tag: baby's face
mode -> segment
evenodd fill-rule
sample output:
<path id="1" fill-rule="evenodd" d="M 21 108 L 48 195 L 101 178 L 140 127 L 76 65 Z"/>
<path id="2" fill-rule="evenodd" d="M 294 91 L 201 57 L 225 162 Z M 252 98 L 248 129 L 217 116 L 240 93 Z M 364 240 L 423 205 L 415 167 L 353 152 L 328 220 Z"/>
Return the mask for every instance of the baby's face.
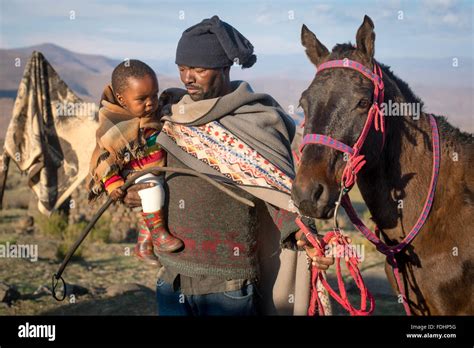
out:
<path id="1" fill-rule="evenodd" d="M 140 78 L 129 77 L 127 81 L 127 86 L 121 94 L 117 94 L 117 98 L 121 105 L 136 117 L 148 117 L 154 114 L 158 108 L 158 97 L 159 85 L 156 76 L 145 75 L 144 77 Z"/>

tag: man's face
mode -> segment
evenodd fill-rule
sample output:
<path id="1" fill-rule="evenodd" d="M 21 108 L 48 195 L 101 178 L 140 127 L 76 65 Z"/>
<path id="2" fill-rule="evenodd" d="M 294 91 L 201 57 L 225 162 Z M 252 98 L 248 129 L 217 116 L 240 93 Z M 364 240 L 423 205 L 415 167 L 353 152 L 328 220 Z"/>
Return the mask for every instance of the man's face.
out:
<path id="1" fill-rule="evenodd" d="M 136 117 L 149 117 L 157 111 L 158 105 L 158 94 L 159 88 L 156 76 L 145 75 L 141 78 L 129 77 L 127 80 L 127 85 L 123 92 L 116 95 L 121 105 Z"/>
<path id="2" fill-rule="evenodd" d="M 185 65 L 179 65 L 180 80 L 184 83 L 188 93 L 193 101 L 199 101 L 201 100 L 215 98 L 223 95 L 226 76 L 225 70 L 229 68 L 210 69 L 184 66 Z"/>

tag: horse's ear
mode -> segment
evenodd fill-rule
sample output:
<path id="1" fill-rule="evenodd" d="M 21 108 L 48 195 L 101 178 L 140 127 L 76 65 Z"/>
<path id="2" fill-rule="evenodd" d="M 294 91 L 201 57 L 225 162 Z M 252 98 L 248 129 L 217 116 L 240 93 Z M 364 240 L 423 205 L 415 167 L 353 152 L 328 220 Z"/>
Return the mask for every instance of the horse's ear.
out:
<path id="1" fill-rule="evenodd" d="M 311 62 L 316 66 L 320 64 L 323 58 L 329 55 L 329 51 L 317 38 L 314 33 L 310 30 L 303 24 L 301 32 L 301 41 L 302 45 L 306 48 L 306 53 Z"/>
<path id="2" fill-rule="evenodd" d="M 374 57 L 374 53 L 375 49 L 374 47 L 375 43 L 375 39 L 374 24 L 370 17 L 365 14 L 364 20 L 362 24 L 359 28 L 356 35 L 357 49 L 366 56 L 370 59 Z"/>

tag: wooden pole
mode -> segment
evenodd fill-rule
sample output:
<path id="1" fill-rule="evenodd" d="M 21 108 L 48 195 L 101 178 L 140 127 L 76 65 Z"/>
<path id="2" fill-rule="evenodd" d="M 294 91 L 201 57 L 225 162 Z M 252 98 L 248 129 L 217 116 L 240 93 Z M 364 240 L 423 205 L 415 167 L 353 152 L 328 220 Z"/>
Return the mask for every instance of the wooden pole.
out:
<path id="1" fill-rule="evenodd" d="M 6 185 L 7 176 L 9 167 L 10 157 L 5 154 L 2 156 L 3 160 L 2 166 L 0 169 L 0 210 L 3 210 L 3 198 Z"/>

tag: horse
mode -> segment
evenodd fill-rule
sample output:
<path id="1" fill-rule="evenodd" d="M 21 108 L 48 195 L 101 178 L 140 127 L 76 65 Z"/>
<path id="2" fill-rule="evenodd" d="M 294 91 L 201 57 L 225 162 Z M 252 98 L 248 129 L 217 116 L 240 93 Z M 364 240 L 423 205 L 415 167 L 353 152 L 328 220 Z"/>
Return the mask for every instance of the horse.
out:
<path id="1" fill-rule="evenodd" d="M 401 117 L 384 115 L 385 137 L 372 126 L 360 151 L 366 162 L 357 174 L 356 183 L 378 229 L 381 238 L 389 247 L 399 243 L 416 222 L 428 194 L 433 164 L 432 130 L 429 115 L 423 111 L 423 104 L 406 83 L 396 76 L 387 65 L 378 63 L 374 58 L 375 34 L 373 21 L 366 15 L 356 34 L 356 44 L 337 44 L 330 52 L 303 23 L 301 33 L 301 42 L 310 61 L 317 67 L 326 62 L 344 59 L 357 62 L 373 71 L 375 65 L 380 66 L 384 89 L 383 102 L 394 105 L 420 105 L 419 112 L 412 108 Z M 474 213 L 473 136 L 450 125 L 444 117 L 434 116 L 439 132 L 439 172 L 434 199 L 428 216 L 418 235 L 395 258 L 398 264 L 404 296 L 413 315 L 474 315 L 474 246 L 473 239 Z M 363 130 L 374 96 L 374 86 L 366 76 L 352 69 L 326 69 L 317 73 L 310 85 L 301 95 L 300 103 L 305 115 L 304 134 L 324 134 L 345 144 L 354 144 Z M 292 199 L 300 214 L 319 219 L 333 218 L 340 193 L 340 184 L 347 158 L 334 148 L 308 143 L 303 149 L 297 174 L 292 187 Z M 392 288 L 397 292 L 398 288 L 390 264 L 386 261 L 385 270 Z"/>

